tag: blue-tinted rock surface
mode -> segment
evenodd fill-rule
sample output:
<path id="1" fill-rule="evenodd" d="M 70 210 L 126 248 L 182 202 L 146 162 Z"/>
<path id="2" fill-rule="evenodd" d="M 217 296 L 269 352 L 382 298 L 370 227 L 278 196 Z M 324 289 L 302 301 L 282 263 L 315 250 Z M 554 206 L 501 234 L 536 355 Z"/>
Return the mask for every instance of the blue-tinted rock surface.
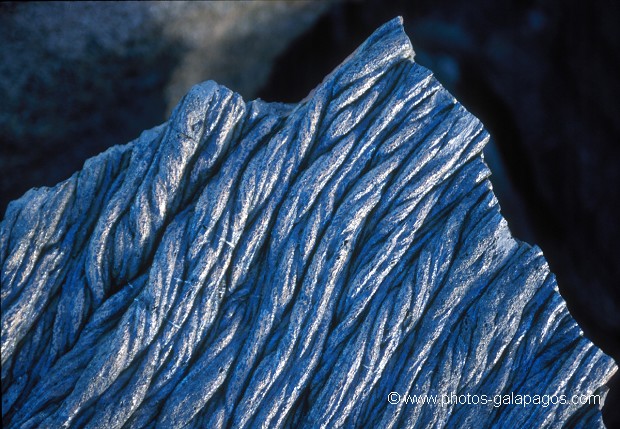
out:
<path id="1" fill-rule="evenodd" d="M 488 137 L 481 124 L 414 61 L 411 46 L 397 18 L 381 28 L 298 106 L 243 101 L 239 95 L 210 81 L 192 88 L 168 121 L 125 146 L 117 146 L 88 161 L 80 172 L 55 187 L 31 190 L 9 206 L 1 230 L 3 424 L 9 427 L 253 427 L 257 426 L 456 427 L 518 427 L 601 426 L 600 405 L 551 404 L 547 406 L 390 404 L 389 392 L 404 395 L 605 394 L 604 384 L 617 369 L 612 361 L 585 338 L 568 312 L 540 250 L 512 239 L 491 189 L 481 151 Z"/>

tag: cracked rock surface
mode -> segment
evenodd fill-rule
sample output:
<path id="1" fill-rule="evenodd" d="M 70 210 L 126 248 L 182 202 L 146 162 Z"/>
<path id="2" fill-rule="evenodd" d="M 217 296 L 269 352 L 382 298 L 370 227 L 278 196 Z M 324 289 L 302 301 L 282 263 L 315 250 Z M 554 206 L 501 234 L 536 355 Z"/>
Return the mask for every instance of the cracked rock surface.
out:
<path id="1" fill-rule="evenodd" d="M 550 404 L 542 406 L 389 403 L 389 394 L 410 395 L 606 395 L 605 383 L 617 369 L 613 361 L 586 339 L 568 312 L 540 250 L 512 238 L 493 195 L 481 151 L 488 137 L 481 124 L 438 84 L 429 71 L 413 62 L 413 50 L 397 18 L 378 30 L 298 106 L 242 100 L 239 95 L 211 81 L 193 87 L 167 121 L 127 145 L 114 147 L 87 162 L 82 170 L 53 188 L 33 189 L 10 205 L 0 227 L 0 259 L 2 290 L 2 411 L 4 427 L 342 427 L 602 427 L 600 404 Z"/>

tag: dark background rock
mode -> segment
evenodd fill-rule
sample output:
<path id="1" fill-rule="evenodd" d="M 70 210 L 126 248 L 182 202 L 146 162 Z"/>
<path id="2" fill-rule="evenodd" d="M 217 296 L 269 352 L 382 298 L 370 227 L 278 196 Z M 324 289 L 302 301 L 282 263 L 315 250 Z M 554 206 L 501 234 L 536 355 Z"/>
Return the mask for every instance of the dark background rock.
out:
<path id="1" fill-rule="evenodd" d="M 52 186 L 80 169 L 85 160 L 116 144 L 123 144 L 139 135 L 144 130 L 166 121 L 172 109 L 191 86 L 206 79 L 215 79 L 251 100 L 268 79 L 273 59 L 297 36 L 307 28 L 331 2 L 275 2 L 42 2 L 30 3 L 10 2 L 0 3 L 0 168 L 3 173 L 0 179 L 0 211 L 4 214 L 7 204 L 34 186 Z"/>
<path id="2" fill-rule="evenodd" d="M 2 72 L 0 127 L 2 134 L 1 209 L 32 186 L 53 185 L 81 167 L 82 161 L 109 146 L 135 138 L 141 130 L 163 121 L 174 97 L 185 91 L 173 83 L 180 75 L 178 64 L 186 64 L 188 85 L 211 77 L 251 98 L 257 93 L 267 100 L 297 101 L 304 97 L 324 76 L 379 25 L 395 15 L 403 15 L 420 63 L 427 65 L 467 108 L 480 117 L 492 134 L 500 158 L 490 167 L 502 210 L 516 236 L 541 246 L 571 311 L 589 337 L 619 361 L 620 315 L 618 280 L 620 276 L 619 190 L 620 92 L 617 76 L 620 72 L 620 10 L 614 1 L 523 1 L 497 2 L 481 0 L 470 2 L 443 1 L 351 2 L 335 5 L 278 60 L 270 79 L 259 92 L 267 74 L 260 61 L 197 70 L 202 47 L 182 37 L 178 29 L 164 29 L 158 14 L 131 4 L 116 7 L 115 13 L 106 13 L 103 6 L 82 6 L 71 24 L 87 18 L 86 8 L 97 17 L 86 28 L 100 28 L 95 36 L 76 35 L 60 46 L 46 44 L 66 23 L 59 4 L 50 6 L 9 3 L 0 4 L 0 65 Z M 266 37 L 266 43 L 281 42 L 283 35 L 298 35 L 313 18 L 299 21 L 292 14 L 268 21 L 266 26 L 283 25 L 278 37 Z M 233 46 L 273 59 L 277 50 L 268 55 L 246 36 L 236 45 L 228 43 L 211 58 L 219 58 Z M 226 80 L 232 71 L 242 69 L 253 87 L 246 89 L 239 79 Z M 618 387 L 609 392 L 608 403 L 618 403 Z M 182 28 L 184 7 L 177 6 L 177 25 Z M 237 22 L 247 22 L 249 15 L 238 13 Z M 606 420 L 610 415 L 619 406 L 607 406 Z M 57 27 L 42 25 L 56 18 Z M 114 33 L 121 27 L 126 36 Z M 215 17 L 231 16 L 230 11 Z M 72 55 L 57 54 L 69 50 Z"/>

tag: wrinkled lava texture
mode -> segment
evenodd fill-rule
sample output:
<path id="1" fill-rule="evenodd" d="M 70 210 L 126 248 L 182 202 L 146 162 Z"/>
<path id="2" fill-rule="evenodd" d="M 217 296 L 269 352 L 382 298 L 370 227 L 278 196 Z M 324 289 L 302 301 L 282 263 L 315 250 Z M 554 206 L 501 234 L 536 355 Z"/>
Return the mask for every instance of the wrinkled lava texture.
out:
<path id="1" fill-rule="evenodd" d="M 238 94 L 211 81 L 195 86 L 176 108 L 168 122 L 89 160 L 81 171 L 52 188 L 33 189 L 9 206 L 0 228 L 0 258 L 2 289 L 2 410 L 4 427 L 254 427 L 258 426 L 455 427 L 515 427 L 602 426 L 600 405 L 486 406 L 388 403 L 388 394 L 597 394 L 605 396 L 604 384 L 616 370 L 614 362 L 585 338 L 567 309 L 540 250 L 512 238 L 493 194 L 481 152 L 489 134 L 427 71 L 413 61 L 413 49 L 397 18 L 378 30 L 301 103 L 294 105 L 244 101 Z"/>

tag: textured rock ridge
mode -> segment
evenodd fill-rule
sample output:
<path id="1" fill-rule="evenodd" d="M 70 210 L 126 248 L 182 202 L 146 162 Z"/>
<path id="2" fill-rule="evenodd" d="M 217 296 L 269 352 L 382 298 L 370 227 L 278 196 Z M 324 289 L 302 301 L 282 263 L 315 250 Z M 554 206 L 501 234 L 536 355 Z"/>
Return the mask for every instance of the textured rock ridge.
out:
<path id="1" fill-rule="evenodd" d="M 480 123 L 437 83 L 430 72 L 413 62 L 413 50 L 397 18 L 379 29 L 300 104 L 294 106 L 256 101 L 245 103 L 239 95 L 210 81 L 196 86 L 187 94 L 166 123 L 87 161 L 82 170 L 53 188 L 33 189 L 9 206 L 1 226 L 0 257 L 2 289 L 2 414 L 5 427 L 322 427 L 520 427 L 601 426 L 600 405 L 551 404 L 547 406 L 391 404 L 387 399 L 391 391 L 401 395 L 598 394 L 605 398 L 604 384 L 617 369 L 612 361 L 585 338 L 570 315 L 539 249 L 513 240 L 493 195 L 481 151 L 488 137 Z"/>

